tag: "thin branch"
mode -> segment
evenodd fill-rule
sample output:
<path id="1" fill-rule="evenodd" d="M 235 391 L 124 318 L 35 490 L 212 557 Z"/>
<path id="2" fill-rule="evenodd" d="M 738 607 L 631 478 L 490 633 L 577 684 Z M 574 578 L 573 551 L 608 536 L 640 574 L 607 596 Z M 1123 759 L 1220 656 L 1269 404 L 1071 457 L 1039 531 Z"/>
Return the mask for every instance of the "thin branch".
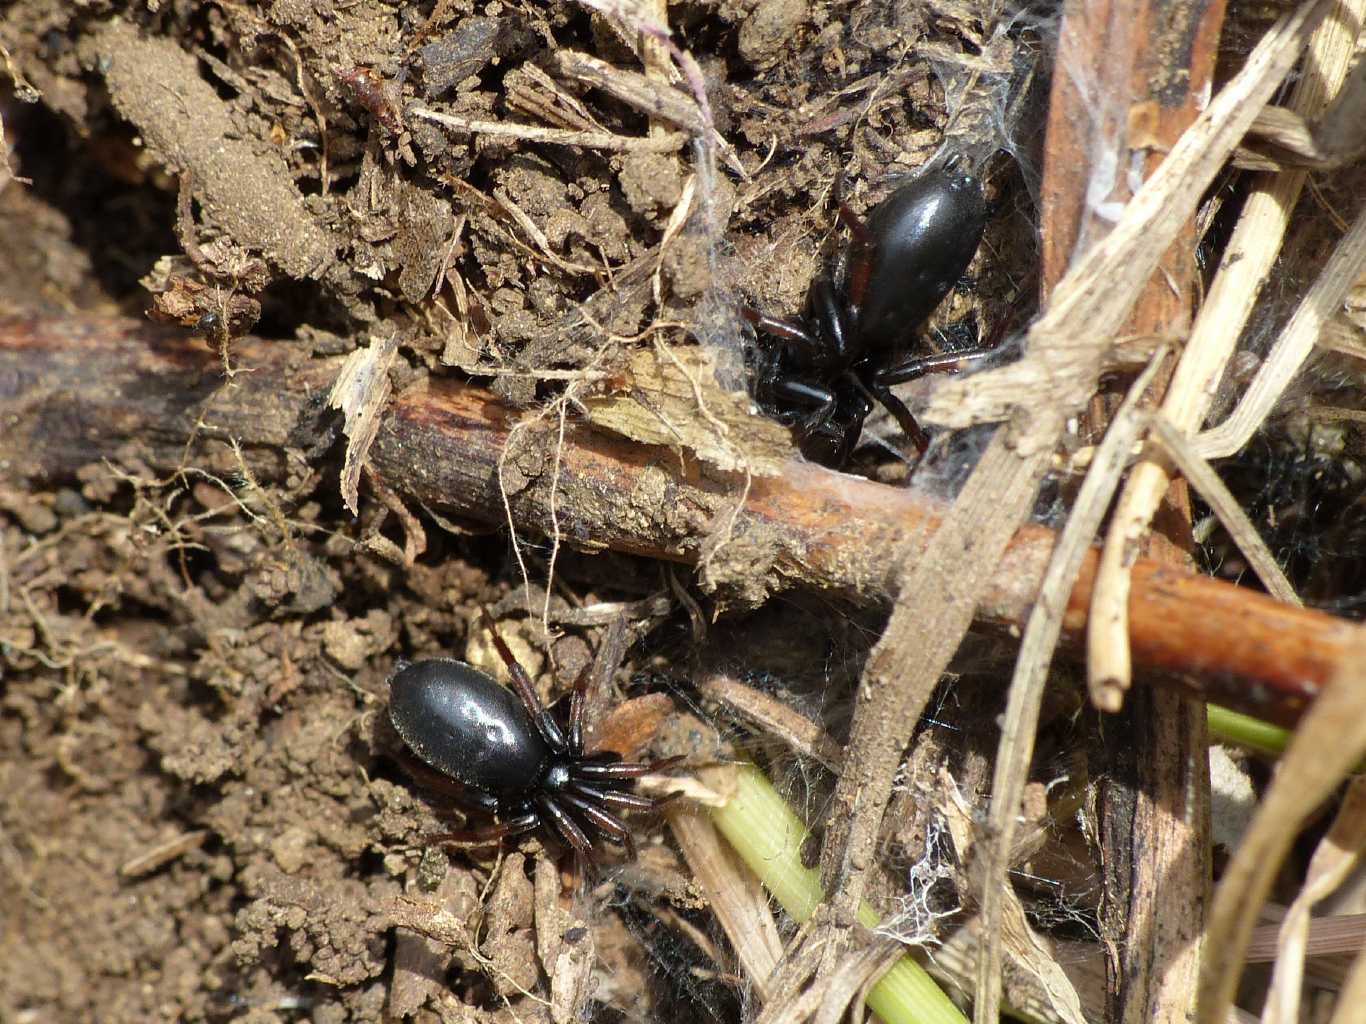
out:
<path id="1" fill-rule="evenodd" d="M 309 359 L 305 345 L 245 338 L 234 342 L 246 372 L 224 390 L 216 356 L 186 333 L 133 320 L 64 318 L 0 320 L 0 420 L 7 425 L 0 476 L 8 480 L 60 477 L 105 457 L 120 461 L 133 455 L 158 471 L 173 472 L 189 463 L 221 477 L 241 472 L 232 440 L 263 487 L 286 479 L 302 447 L 315 462 L 340 435 L 336 417 L 322 403 L 344 359 Z M 1157 683 L 1179 673 L 1182 687 L 1278 722 L 1292 723 L 1336 671 L 1359 627 L 1316 611 L 1292 608 L 1261 594 L 1140 558 L 1135 564 L 1130 607 L 1134 656 Z M 914 559 L 948 512 L 944 503 L 915 491 L 890 487 L 793 460 L 772 477 L 756 477 L 732 528 L 745 557 L 712 562 L 716 585 L 815 590 L 865 605 L 887 605 L 896 591 L 899 565 L 888 553 L 901 550 Z M 548 418 L 517 430 L 525 415 L 480 387 L 432 378 L 393 397 L 381 420 L 367 464 L 397 493 L 449 518 L 499 526 L 508 514 L 519 532 L 551 533 L 550 486 L 559 423 Z M 664 447 L 644 445 L 589 426 L 569 416 L 555 500 L 567 543 L 594 551 L 606 548 L 695 566 L 712 531 L 729 518 L 744 484 L 742 473 L 696 473 Z M 1049 529 L 1027 525 L 1016 532 L 977 604 L 977 622 L 1009 631 L 1024 627 L 1057 537 Z M 1094 549 L 1084 559 L 1062 622 L 1065 641 L 1075 644 L 1084 628 L 1097 563 Z M 514 429 L 518 437 L 506 460 L 507 511 L 498 484 L 498 467 Z"/>

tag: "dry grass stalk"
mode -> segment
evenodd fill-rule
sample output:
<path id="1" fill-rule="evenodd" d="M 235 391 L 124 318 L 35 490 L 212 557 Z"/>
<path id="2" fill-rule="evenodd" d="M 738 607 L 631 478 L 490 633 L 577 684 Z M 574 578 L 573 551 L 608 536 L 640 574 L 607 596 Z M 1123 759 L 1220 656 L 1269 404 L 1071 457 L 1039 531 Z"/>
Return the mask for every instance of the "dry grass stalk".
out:
<path id="1" fill-rule="evenodd" d="M 579 131 L 592 131 L 611 134 L 597 119 L 585 103 L 565 89 L 540 67 L 532 64 L 525 64 L 508 74 L 505 82 L 508 109 L 532 116 L 549 125 Z"/>
<path id="2" fill-rule="evenodd" d="M 668 124 L 693 134 L 702 130 L 701 114 L 695 101 L 674 87 L 671 64 L 665 51 L 663 65 L 656 64 L 645 74 L 623 70 L 591 55 L 569 50 L 558 50 L 553 57 L 553 66 L 557 73 L 578 82 L 598 88 L 662 124 L 652 124 L 651 131 Z M 661 53 L 656 47 L 650 53 Z"/>
<path id="3" fill-rule="evenodd" d="M 676 73 L 665 49 L 654 40 L 644 36 L 649 45 L 641 45 L 641 58 L 647 69 L 645 74 L 623 70 L 590 55 L 568 50 L 557 51 L 553 59 L 555 70 L 563 76 L 598 88 L 651 118 L 650 138 L 667 137 L 667 124 L 696 135 L 705 132 L 713 145 L 723 153 L 729 167 L 743 179 L 750 177 L 734 151 L 734 147 L 711 125 L 705 121 L 696 101 L 675 88 Z"/>
<path id="4" fill-rule="evenodd" d="M 1160 413 L 1151 419 L 1154 439 L 1180 472 L 1194 487 L 1218 517 L 1269 593 L 1278 599 L 1296 607 L 1303 604 L 1246 512 L 1210 464 L 1194 453 L 1186 436 L 1171 426 Z"/>
<path id="5" fill-rule="evenodd" d="M 658 52 L 668 53 L 688 88 L 696 105 L 699 116 L 697 128 L 692 134 L 696 150 L 695 169 L 699 183 L 699 206 L 701 226 L 714 246 L 722 228 L 713 200 L 716 193 L 716 175 L 717 133 L 704 77 L 696 59 L 673 41 L 669 27 L 661 12 L 667 14 L 667 5 L 653 0 L 578 0 L 581 5 L 604 16 L 608 23 L 638 34 L 642 43 L 649 39 L 651 49 L 649 55 L 642 49 L 641 54 L 647 70 L 659 76 Z M 627 39 L 629 45 L 636 40 Z"/>
<path id="6" fill-rule="evenodd" d="M 1345 979 L 1350 961 L 1342 962 L 1342 954 L 1356 954 L 1366 947 L 1366 913 L 1322 915 L 1308 919 L 1304 942 L 1304 955 L 1314 958 L 1332 958 L 1340 962 L 1341 970 L 1329 969 L 1326 973 L 1334 976 L 1333 984 L 1340 988 Z M 1246 959 L 1248 963 L 1271 962 L 1277 959 L 1281 925 L 1264 923 L 1268 921 L 1283 921 L 1285 916 L 1284 908 L 1269 901 L 1248 946 Z M 1324 965 L 1315 965 L 1319 969 L 1314 973 L 1325 973 L 1322 969 Z"/>
<path id="7" fill-rule="evenodd" d="M 1240 149 L 1234 164 L 1242 169 L 1276 171 L 1292 168 L 1326 170 L 1356 162 L 1366 155 L 1366 63 L 1359 61 L 1344 83 L 1336 101 L 1318 121 L 1294 109 L 1270 106 L 1259 115 L 1253 129 L 1261 144 L 1255 148 Z"/>
<path id="8" fill-rule="evenodd" d="M 895 940 L 879 937 L 860 949 L 847 956 L 831 975 L 820 1004 L 811 1020 L 813 1024 L 837 1024 L 845 1018 L 851 1006 L 862 1006 L 869 990 L 904 954 L 901 944 Z"/>
<path id="9" fill-rule="evenodd" d="M 1133 780 L 1148 798 L 1132 806 L 1122 798 L 1106 802 L 1106 862 L 1112 884 L 1106 924 L 1109 937 L 1132 944 L 1113 964 L 1108 1011 L 1123 1018 L 1181 1020 L 1194 997 L 1200 965 L 1199 937 L 1203 930 L 1209 866 L 1203 852 L 1207 847 L 1208 796 L 1203 713 L 1181 702 L 1159 698 L 1146 705 L 1141 713 L 1141 743 L 1150 756 L 1130 763 Z M 1099 586 L 1094 594 L 1089 622 L 1088 666 L 1094 700 L 1102 707 L 1117 707 L 1119 701 L 1096 685 L 1097 680 L 1109 680 L 1107 670 L 1114 656 L 1127 657 L 1123 644 L 1115 645 L 1128 615 L 1129 592 L 1125 586 Z M 1172 309 L 1170 321 L 1130 321 L 1129 330 L 1176 329 L 1189 322 L 1189 311 Z M 1108 549 L 1102 559 L 1130 560 L 1143 549 L 1141 538 L 1130 537 L 1128 546 Z M 1186 383 L 1169 383 L 1165 403 L 1179 402 Z M 1164 478 L 1151 496 L 1153 509 L 1172 490 Z M 1174 912 L 1158 915 L 1153 904 L 1162 897 L 1174 900 Z M 1189 295 L 1190 277 L 1172 283 L 1174 293 Z M 1263 82 L 1282 76 L 1269 60 Z M 1172 496 L 1177 508 L 1187 507 L 1183 489 Z M 1134 829 L 1146 837 L 1141 844 L 1130 839 Z M 1263 95 L 1247 113 L 1255 113 L 1264 101 Z M 1255 54 L 1247 66 L 1256 68 Z"/>
<path id="10" fill-rule="evenodd" d="M 1262 1020 L 1263 1024 L 1295 1024 L 1300 1018 L 1300 1006 L 1309 931 L 1313 906 L 1337 890 L 1357 868 L 1366 849 L 1366 778 L 1358 777 L 1348 785 L 1331 828 L 1318 844 L 1311 860 L 1306 880 L 1282 922 L 1270 990 L 1266 998 Z"/>
<path id="11" fill-rule="evenodd" d="M 1359 957 L 1354 964 L 1347 983 L 1341 992 L 1329 1024 L 1362 1024 L 1362 1007 L 1366 1007 L 1366 957 Z"/>
<path id="12" fill-rule="evenodd" d="M 692 808 L 679 807 L 668 812 L 669 824 L 695 880 L 730 941 L 746 977 L 762 1001 L 767 1002 L 774 995 L 768 981 L 782 958 L 783 946 L 766 894 L 756 878 L 722 839 L 707 815 Z"/>
<path id="13" fill-rule="evenodd" d="M 844 751 L 820 725 L 807 718 L 783 702 L 725 675 L 711 675 L 697 684 L 700 692 L 757 726 L 759 731 L 780 739 L 795 751 L 818 761 L 831 771 L 837 773 L 843 763 Z"/>
<path id="14" fill-rule="evenodd" d="M 1270 412 L 1301 363 L 1313 348 L 1320 326 L 1340 306 L 1349 286 L 1366 268 L 1366 211 L 1339 243 L 1324 270 L 1296 312 L 1235 411 L 1223 424 L 1193 439 L 1191 450 L 1205 459 L 1225 457 L 1242 448 Z M 1116 709 L 1133 676 L 1128 649 L 1128 596 L 1126 552 L 1143 537 L 1170 475 L 1162 461 L 1150 459 L 1137 465 L 1120 499 L 1103 552 L 1096 601 L 1104 601 L 1105 617 L 1101 618 L 1093 608 L 1092 630 L 1099 630 L 1090 641 L 1092 659 L 1088 667 L 1091 678 L 1093 700 L 1103 709 Z M 1169 414 L 1165 403 L 1161 413 L 1173 429 L 1192 430 L 1204 413 L 1198 409 L 1191 413 L 1176 405 Z M 1185 411 L 1186 418 L 1174 423 L 1171 416 L 1181 417 Z"/>
<path id="15" fill-rule="evenodd" d="M 1023 455 L 1012 448 L 1007 430 L 998 431 L 944 521 L 919 558 L 908 558 L 910 551 L 897 551 L 903 573 L 896 604 L 883 635 L 868 658 L 859 688 L 868 697 L 856 709 L 844 770 L 836 787 L 822 855 L 823 884 L 829 897 L 829 919 L 836 924 L 853 920 L 875 852 L 881 821 L 906 741 L 973 618 L 973 611 L 1007 545 L 1007 539 L 1025 517 L 1051 456 L 1051 446 L 1040 446 Z M 1044 427 L 1062 433 L 1061 417 Z M 838 946 L 838 931 L 827 940 Z"/>
<path id="16" fill-rule="evenodd" d="M 979 992 L 983 964 L 1009 965 L 1012 984 L 1010 1007 L 1036 1004 L 1043 1019 L 1069 1024 L 1084 1024 L 1085 1019 L 1079 994 L 1057 961 L 1051 943 L 1030 926 L 1022 900 L 1005 881 L 988 875 L 994 856 L 1004 856 L 1007 868 L 1017 866 L 1014 851 L 1003 849 L 995 836 L 979 842 L 977 816 L 945 771 L 940 778 L 944 798 L 938 803 L 946 817 L 958 862 L 976 868 L 973 889 L 994 895 L 992 918 L 986 918 L 987 903 L 964 927 L 976 947 L 969 975 Z M 1029 1003 L 1015 1003 L 1016 998 L 1029 999 Z M 1018 800 L 1011 808 L 1018 815 Z"/>
<path id="17" fill-rule="evenodd" d="M 1226 458 L 1243 448 L 1270 414 L 1315 346 L 1322 326 L 1338 313 L 1348 292 L 1366 273 L 1366 211 L 1363 211 L 1337 245 L 1318 278 L 1305 296 L 1250 384 L 1239 404 L 1224 422 L 1196 436 L 1193 441 L 1193 450 L 1206 459 Z"/>

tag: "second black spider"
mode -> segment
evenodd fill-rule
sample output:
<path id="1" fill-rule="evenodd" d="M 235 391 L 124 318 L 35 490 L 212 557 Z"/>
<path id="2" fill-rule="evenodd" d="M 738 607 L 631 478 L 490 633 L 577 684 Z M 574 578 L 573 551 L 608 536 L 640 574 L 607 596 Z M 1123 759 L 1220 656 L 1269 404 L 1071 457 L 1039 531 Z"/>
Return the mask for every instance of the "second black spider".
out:
<path id="1" fill-rule="evenodd" d="M 665 802 L 628 791 L 636 778 L 673 767 L 678 757 L 649 763 L 623 762 L 614 752 L 586 753 L 583 728 L 587 671 L 580 676 L 573 691 L 567 731 L 562 728 L 539 699 L 532 684 L 489 619 L 493 641 L 511 676 L 512 691 L 472 666 L 452 659 L 429 659 L 400 667 L 391 679 L 389 717 L 400 737 L 424 767 L 413 772 L 419 780 L 462 803 L 498 816 L 496 824 L 433 836 L 431 841 L 480 845 L 546 828 L 583 857 L 590 859 L 595 838 L 624 846 L 634 856 L 634 841 L 619 813 L 656 810 Z"/>
<path id="2" fill-rule="evenodd" d="M 806 457 L 834 467 L 842 466 L 856 447 L 865 421 L 876 403 L 885 407 L 922 456 L 929 440 L 905 404 L 891 392 L 892 387 L 931 373 L 953 372 L 991 353 L 983 349 L 926 355 L 915 353 L 913 343 L 920 327 L 962 275 L 976 252 L 986 224 L 986 205 L 979 179 L 947 162 L 903 184 L 871 211 L 865 223 L 841 200 L 838 215 L 852 235 L 850 245 L 813 279 L 800 320 L 777 319 L 745 306 L 741 312 L 756 330 L 757 343 L 750 390 L 764 411 L 792 427 Z"/>

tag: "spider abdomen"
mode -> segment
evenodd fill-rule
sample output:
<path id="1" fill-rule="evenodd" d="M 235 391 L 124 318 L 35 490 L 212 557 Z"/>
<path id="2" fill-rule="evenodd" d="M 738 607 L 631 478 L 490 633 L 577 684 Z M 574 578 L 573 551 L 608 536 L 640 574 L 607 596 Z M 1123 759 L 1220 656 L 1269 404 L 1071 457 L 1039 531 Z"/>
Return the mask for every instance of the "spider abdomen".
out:
<path id="1" fill-rule="evenodd" d="M 421 761 L 461 784 L 500 797 L 518 795 L 538 787 L 551 751 L 515 694 L 489 676 L 467 664 L 451 659 L 430 659 L 406 665 L 391 678 L 390 720 L 401 738 Z"/>
<path id="2" fill-rule="evenodd" d="M 946 170 L 922 175 L 902 185 L 869 213 L 866 226 L 877 247 L 859 320 L 860 346 L 869 352 L 902 348 L 957 283 L 975 254 L 985 229 L 987 209 L 980 181 L 974 175 Z"/>

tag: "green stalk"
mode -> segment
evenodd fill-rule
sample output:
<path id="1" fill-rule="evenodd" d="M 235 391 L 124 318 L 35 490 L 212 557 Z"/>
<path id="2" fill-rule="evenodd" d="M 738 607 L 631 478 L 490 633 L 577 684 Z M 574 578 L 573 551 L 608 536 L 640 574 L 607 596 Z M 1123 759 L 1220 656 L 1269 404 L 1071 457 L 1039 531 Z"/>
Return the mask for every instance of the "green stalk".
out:
<path id="1" fill-rule="evenodd" d="M 1235 744 L 1274 757 L 1282 755 L 1288 743 L 1290 731 L 1248 715 L 1209 703 L 1206 709 L 1211 736 L 1220 741 Z"/>
<path id="2" fill-rule="evenodd" d="M 801 864 L 800 848 L 809 831 L 803 822 L 796 816 L 758 768 L 744 763 L 736 772 L 736 791 L 724 807 L 710 809 L 715 825 L 793 919 L 801 923 L 809 919 L 823 898 L 817 871 Z M 917 962 L 905 955 L 868 991 L 867 1006 L 887 1024 L 967 1024 L 964 1016 Z M 860 905 L 859 922 L 873 929 L 881 919 L 869 906 Z"/>

